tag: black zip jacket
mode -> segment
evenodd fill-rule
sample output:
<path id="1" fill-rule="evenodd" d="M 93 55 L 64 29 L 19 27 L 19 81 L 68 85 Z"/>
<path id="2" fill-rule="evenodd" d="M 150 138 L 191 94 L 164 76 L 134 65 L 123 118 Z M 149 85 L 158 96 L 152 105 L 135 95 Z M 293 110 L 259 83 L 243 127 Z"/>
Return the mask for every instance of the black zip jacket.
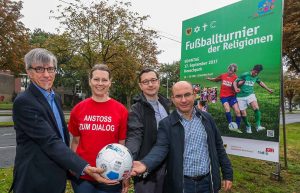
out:
<path id="1" fill-rule="evenodd" d="M 153 108 L 149 102 L 146 99 L 143 93 L 141 93 L 134 98 L 134 103 L 131 107 L 131 111 L 129 112 L 128 123 L 128 128 L 127 132 L 126 145 L 131 152 L 134 160 L 141 160 L 144 156 L 148 154 L 152 147 L 155 143 L 157 138 L 157 123 L 155 117 L 155 113 Z M 162 105 L 165 109 L 169 115 L 169 111 L 170 101 L 161 95 L 160 94 L 158 100 Z"/>

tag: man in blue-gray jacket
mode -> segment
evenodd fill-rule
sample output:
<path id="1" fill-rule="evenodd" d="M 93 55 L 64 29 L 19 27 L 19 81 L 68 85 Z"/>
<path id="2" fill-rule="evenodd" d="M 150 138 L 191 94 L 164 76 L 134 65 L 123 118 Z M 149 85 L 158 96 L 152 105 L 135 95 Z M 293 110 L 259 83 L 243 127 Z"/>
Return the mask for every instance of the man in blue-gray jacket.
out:
<path id="1" fill-rule="evenodd" d="M 164 185 L 164 193 L 212 193 L 217 193 L 221 188 L 221 184 L 220 167 L 222 173 L 224 190 L 226 191 L 231 189 L 233 177 L 233 171 L 231 165 L 224 148 L 222 139 L 213 119 L 208 113 L 200 111 L 194 106 L 195 95 L 191 84 L 186 81 L 179 81 L 172 87 L 172 100 L 176 108 L 171 114 L 160 122 L 158 131 L 157 142 L 148 155 L 140 161 L 135 161 L 131 175 L 134 176 L 153 171 L 166 157 L 167 161 L 167 173 Z"/>

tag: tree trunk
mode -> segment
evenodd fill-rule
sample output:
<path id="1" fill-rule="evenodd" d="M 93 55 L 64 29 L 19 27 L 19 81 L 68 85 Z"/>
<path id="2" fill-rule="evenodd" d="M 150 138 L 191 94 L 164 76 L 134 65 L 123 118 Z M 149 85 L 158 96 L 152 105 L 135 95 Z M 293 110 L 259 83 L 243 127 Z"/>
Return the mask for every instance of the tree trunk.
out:
<path id="1" fill-rule="evenodd" d="M 288 98 L 289 108 L 289 112 L 292 112 L 292 98 L 290 97 Z"/>
<path id="2" fill-rule="evenodd" d="M 127 104 L 126 105 L 128 110 L 130 110 L 131 104 L 131 94 L 128 94 L 126 97 L 126 102 Z"/>

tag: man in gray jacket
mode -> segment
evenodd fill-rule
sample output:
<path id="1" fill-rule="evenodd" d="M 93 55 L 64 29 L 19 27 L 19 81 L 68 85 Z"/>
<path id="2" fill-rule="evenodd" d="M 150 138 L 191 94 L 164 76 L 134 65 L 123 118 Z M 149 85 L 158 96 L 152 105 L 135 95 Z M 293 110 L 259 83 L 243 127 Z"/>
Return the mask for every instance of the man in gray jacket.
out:
<path id="1" fill-rule="evenodd" d="M 156 141 L 157 135 L 157 130 L 159 121 L 167 116 L 169 111 L 169 100 L 162 96 L 158 92 L 160 85 L 159 77 L 157 73 L 152 69 L 143 69 L 139 75 L 139 86 L 142 92 L 134 98 L 134 103 L 131 108 L 128 119 L 128 127 L 127 134 L 126 145 L 132 153 L 134 160 L 139 160 L 143 159 L 145 155 L 147 155 Z M 142 177 L 134 177 L 134 183 L 135 193 L 162 193 L 162 189 L 165 172 L 165 167 L 163 163 L 161 163 L 152 174 L 147 176 Z"/>
<path id="2" fill-rule="evenodd" d="M 149 153 L 142 160 L 134 162 L 133 169 L 131 175 L 135 176 L 142 174 L 146 171 L 150 173 L 166 158 L 166 164 L 167 172 L 164 185 L 164 193 L 217 193 L 221 188 L 221 184 L 220 167 L 223 179 L 223 187 L 225 191 L 230 190 L 232 185 L 233 175 L 233 171 L 231 165 L 224 148 L 222 139 L 213 119 L 208 113 L 201 111 L 194 107 L 195 95 L 191 84 L 186 81 L 180 81 L 173 85 L 172 92 L 172 100 L 177 109 L 171 113 L 168 117 L 160 121 L 156 143 Z"/>

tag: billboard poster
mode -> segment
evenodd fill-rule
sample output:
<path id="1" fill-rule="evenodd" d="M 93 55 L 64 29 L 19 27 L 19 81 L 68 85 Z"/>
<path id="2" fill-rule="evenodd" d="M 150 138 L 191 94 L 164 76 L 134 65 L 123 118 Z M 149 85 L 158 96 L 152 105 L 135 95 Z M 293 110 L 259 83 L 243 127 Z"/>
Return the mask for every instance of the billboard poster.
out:
<path id="1" fill-rule="evenodd" d="M 277 162 L 279 161 L 279 135 L 281 54 L 282 24 L 282 0 L 243 0 L 236 3 L 196 17 L 183 21 L 182 26 L 182 39 L 180 73 L 180 79 L 190 81 L 193 85 L 194 91 L 197 95 L 198 107 L 212 114 L 222 134 L 227 153 L 236 155 Z"/>

